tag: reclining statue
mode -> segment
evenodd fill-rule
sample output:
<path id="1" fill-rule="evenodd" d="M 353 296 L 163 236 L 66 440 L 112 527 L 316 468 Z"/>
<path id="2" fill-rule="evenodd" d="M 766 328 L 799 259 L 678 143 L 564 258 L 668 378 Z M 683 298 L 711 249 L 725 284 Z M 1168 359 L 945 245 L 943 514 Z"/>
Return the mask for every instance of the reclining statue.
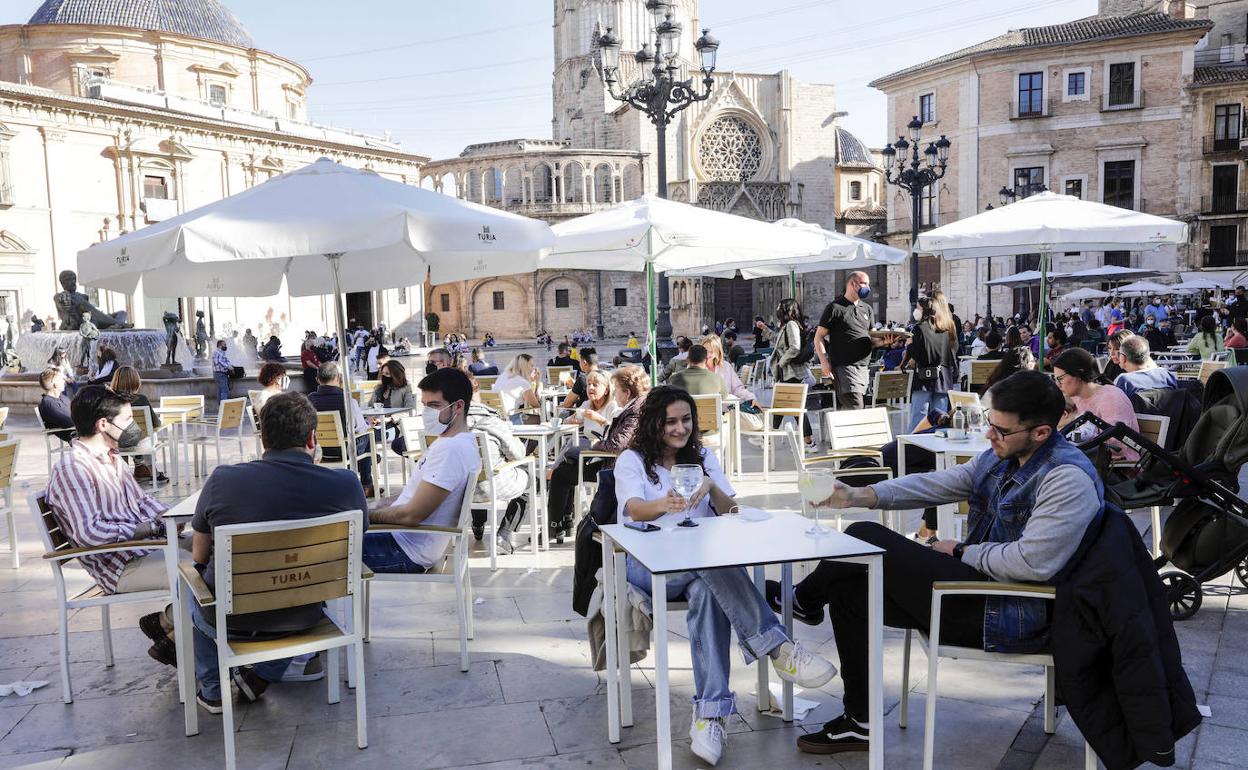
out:
<path id="1" fill-rule="evenodd" d="M 114 328 L 130 328 L 126 311 L 119 311 L 110 315 L 100 310 L 91 303 L 87 295 L 77 291 L 77 276 L 73 270 L 64 270 L 59 275 L 59 281 L 64 290 L 54 295 L 54 300 L 60 320 L 60 330 L 78 331 L 85 316 L 89 318 L 95 326 L 101 329 Z"/>

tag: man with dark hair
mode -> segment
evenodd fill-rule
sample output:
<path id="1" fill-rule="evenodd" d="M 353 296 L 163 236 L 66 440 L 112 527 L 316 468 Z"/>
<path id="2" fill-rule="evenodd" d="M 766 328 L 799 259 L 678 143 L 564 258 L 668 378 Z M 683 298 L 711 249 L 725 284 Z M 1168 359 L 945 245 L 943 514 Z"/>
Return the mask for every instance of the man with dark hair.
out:
<path id="1" fill-rule="evenodd" d="M 884 622 L 894 628 L 929 629 L 933 581 L 988 581 L 1050 583 L 1074 554 L 1088 526 L 1104 509 L 1102 482 L 1088 458 L 1056 431 L 1066 400 L 1055 382 L 1041 372 L 1021 371 L 997 383 L 989 391 L 993 407 L 987 437 L 992 446 L 973 461 L 945 470 L 902 477 L 855 489 L 838 482 L 825 506 L 904 510 L 969 500 L 970 510 L 964 541 L 938 540 L 929 548 L 873 522 L 857 522 L 846 533 L 884 549 Z M 820 624 L 827 604 L 841 661 L 845 712 L 816 732 L 798 738 L 799 748 L 812 754 L 867 750 L 869 730 L 883 727 L 867 725 L 868 690 L 866 570 L 860 566 L 825 561 L 794 590 L 794 615 L 808 624 Z M 954 598 L 944 604 L 941 643 L 1005 652 L 1034 652 L 1046 645 L 1048 628 L 1047 605 L 1041 600 L 971 596 Z M 781 606 L 780 584 L 769 580 L 766 593 L 773 607 Z"/>
<path id="2" fill-rule="evenodd" d="M 693 345 L 692 340 L 682 335 L 678 335 L 676 342 L 677 352 L 671 360 L 660 370 L 659 381 L 665 384 L 674 373 L 684 368 L 687 364 L 688 353 Z"/>
<path id="3" fill-rule="evenodd" d="M 1139 391 L 1146 390 L 1173 389 L 1178 387 L 1177 378 L 1168 369 L 1158 366 L 1151 356 L 1148 341 L 1142 336 L 1132 335 L 1123 339 L 1119 346 L 1119 362 L 1124 372 L 1114 379 L 1114 384 L 1130 396 Z"/>
<path id="4" fill-rule="evenodd" d="M 422 524 L 445 527 L 456 527 L 464 496 L 470 494 L 481 466 L 476 437 L 467 427 L 466 416 L 472 397 L 472 385 L 466 374 L 448 367 L 426 376 L 420 382 L 425 436 L 437 437 L 412 470 L 404 490 L 390 503 L 371 511 L 370 520 L 373 524 L 412 527 Z M 364 540 L 363 561 L 376 572 L 395 573 L 424 573 L 444 557 L 450 538 L 441 534 L 397 531 L 367 534 Z"/>
<path id="5" fill-rule="evenodd" d="M 731 330 L 726 330 L 723 336 L 723 347 L 725 351 L 725 355 L 730 365 L 736 367 L 738 359 L 745 354 L 743 347 L 738 344 L 738 332 Z"/>
<path id="6" fill-rule="evenodd" d="M 595 347 L 582 347 L 579 351 L 580 359 L 578 363 L 579 371 L 574 383 L 562 405 L 563 408 L 570 409 L 578 407 L 588 399 L 587 386 L 587 375 L 599 368 L 599 358 Z"/>
<path id="7" fill-rule="evenodd" d="M 338 412 L 343 432 L 349 434 L 343 437 L 349 441 L 355 438 L 359 476 L 367 498 L 373 496 L 372 459 L 370 455 L 369 428 L 358 403 L 353 397 L 349 399 L 351 413 L 349 418 L 344 403 L 341 372 L 337 362 L 328 362 L 321 365 L 317 373 L 318 389 L 307 397 L 318 412 Z M 339 447 L 322 447 L 322 459 L 337 461 L 342 458 Z"/>
<path id="8" fill-rule="evenodd" d="M 548 361 L 548 366 L 573 367 L 577 366 L 577 360 L 570 356 L 570 345 L 566 342 L 561 342 L 557 347 L 557 355 Z"/>
<path id="9" fill-rule="evenodd" d="M 191 526 L 193 530 L 192 557 L 206 583 L 212 588 L 215 574 L 212 551 L 214 528 L 234 524 L 312 518 L 343 511 L 368 509 L 361 485 L 349 470 L 323 467 L 314 463 L 317 412 L 305 395 L 288 391 L 269 398 L 259 414 L 259 427 L 265 451 L 260 460 L 217 466 L 202 487 Z M 320 602 L 297 607 L 233 616 L 228 633 L 232 639 L 251 640 L 272 639 L 306 630 L 319 624 L 324 616 Z M 217 661 L 215 615 L 192 604 L 195 667 L 200 686 L 196 701 L 212 714 L 221 713 L 221 684 Z M 312 681 L 325 677 L 320 660 L 309 655 L 294 659 L 282 659 L 234 669 L 233 679 L 245 701 L 256 701 L 271 682 L 280 681 Z"/>
<path id="10" fill-rule="evenodd" d="M 765 321 L 762 316 L 755 316 L 753 322 L 754 352 L 759 352 L 767 348 L 772 338 L 772 334 Z"/>
<path id="11" fill-rule="evenodd" d="M 813 347 L 824 377 L 834 377 L 838 406 L 842 409 L 862 409 L 868 384 L 868 368 L 873 348 L 892 344 L 891 338 L 871 337 L 870 331 L 874 321 L 873 309 L 866 301 L 871 295 L 869 274 L 862 271 L 853 271 L 848 276 L 843 293 L 825 307 L 814 335 Z"/>
<path id="12" fill-rule="evenodd" d="M 74 423 L 71 415 L 70 400 L 64 392 L 66 383 L 63 371 L 56 367 L 48 367 L 40 374 L 39 383 L 44 392 L 37 407 L 39 416 L 46 430 L 57 430 L 52 435 L 67 443 L 71 441 L 74 435 L 73 429 Z"/>
<path id="13" fill-rule="evenodd" d="M 667 384 L 683 389 L 692 395 L 709 395 L 718 394 L 726 398 L 729 392 L 723 378 L 707 366 L 708 352 L 702 344 L 695 344 L 690 347 L 686 360 L 687 364 L 685 368 L 673 374 Z"/>
<path id="14" fill-rule="evenodd" d="M 1003 340 L 999 332 L 994 330 L 987 333 L 984 338 L 986 349 L 984 353 L 979 356 L 979 360 L 999 360 L 1004 358 L 1005 353 L 1001 348 Z"/>
<path id="15" fill-rule="evenodd" d="M 439 348 L 433 350 L 428 354 L 426 368 L 426 375 L 440 369 L 452 366 L 453 357 L 449 350 L 445 348 Z"/>

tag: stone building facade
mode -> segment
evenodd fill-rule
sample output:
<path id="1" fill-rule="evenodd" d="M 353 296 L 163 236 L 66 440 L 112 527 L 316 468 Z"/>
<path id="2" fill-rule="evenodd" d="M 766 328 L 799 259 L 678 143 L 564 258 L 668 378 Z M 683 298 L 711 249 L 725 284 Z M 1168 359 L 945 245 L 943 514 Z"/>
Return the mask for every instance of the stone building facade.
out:
<path id="1" fill-rule="evenodd" d="M 999 205 L 998 191 L 1004 186 L 1025 197 L 1043 188 L 1164 216 L 1191 219 L 1198 213 L 1200 184 L 1190 171 L 1193 155 L 1199 156 L 1201 124 L 1192 96 L 1197 45 L 1204 45 L 1214 24 L 1183 3 L 1103 1 L 1098 15 L 1063 24 L 1020 29 L 873 81 L 888 97 L 889 134 L 897 137 L 915 114 L 923 117 L 922 144 L 946 134 L 952 142 L 948 172 L 922 199 L 920 228 L 939 226 Z M 988 307 L 987 279 L 1034 268 L 1039 255 L 945 262 L 932 257 L 920 257 L 921 289 L 942 288 L 967 317 Z M 1112 263 L 1171 273 L 1201 267 L 1197 247 L 1190 245 L 1142 253 L 1112 252 L 1057 255 L 1052 268 L 1063 272 Z M 893 186 L 887 190 L 887 238 L 895 245 L 908 248 L 911 230 L 909 198 Z M 993 288 L 990 302 L 995 315 L 1028 310 L 1038 302 L 1038 290 Z M 889 271 L 888 298 L 894 315 L 908 311 L 909 264 Z"/>
<path id="2" fill-rule="evenodd" d="M 552 139 L 524 139 L 469 146 L 459 157 L 428 163 L 423 172 L 428 186 L 472 200 L 556 222 L 655 191 L 656 131 L 645 116 L 611 98 L 602 84 L 596 66 L 598 35 L 609 26 L 622 39 L 622 51 L 637 51 L 647 40 L 651 22 L 642 0 L 554 0 Z M 878 194 L 870 193 L 869 169 L 857 166 L 863 198 L 843 207 L 838 190 L 838 136 L 835 93 L 833 86 L 801 83 L 784 70 L 770 75 L 725 70 L 716 72 L 710 98 L 681 112 L 669 128 L 667 146 L 668 194 L 671 198 L 766 221 L 795 216 L 833 229 L 851 207 L 854 227 L 871 231 L 882 218 Z M 602 332 L 611 337 L 645 329 L 645 293 L 641 275 L 584 270 L 510 277 L 518 301 L 534 308 L 529 324 L 518 330 L 505 289 L 502 310 L 494 310 L 493 288 L 487 299 L 481 282 L 427 288 L 432 313 L 447 305 L 444 330 L 524 336 L 545 328 L 558 338 L 576 328 L 596 329 L 601 311 Z M 788 295 L 787 280 L 761 280 L 680 278 L 670 284 L 674 331 L 689 335 L 718 320 L 770 314 L 778 298 Z M 678 0 L 676 17 L 686 26 L 679 50 L 680 66 L 697 74 L 692 44 L 702 23 L 697 0 Z M 833 283 L 836 276 L 826 273 L 804 275 L 798 294 Z M 627 82 L 634 75 L 631 55 L 621 56 L 622 78 Z M 721 67 L 731 62 L 731 44 L 725 43 L 719 62 Z M 551 293 L 566 287 L 566 301 Z"/>
<path id="3" fill-rule="evenodd" d="M 416 185 L 427 158 L 407 152 L 388 139 L 307 123 L 306 95 L 312 76 L 299 63 L 257 48 L 237 19 L 216 0 L 162 0 L 140 3 L 46 1 L 25 25 L 0 26 L 0 315 L 16 314 L 28 330 L 30 315 L 51 316 L 59 271 L 76 268 L 77 253 L 93 244 L 207 204 L 324 157 Z M 155 299 L 99 291 L 95 303 L 108 311 L 126 309 L 137 325 L 158 328 L 163 311 L 173 309 L 192 322 L 196 308 L 208 310 L 219 336 L 249 328 L 259 335 L 279 334 L 293 350 L 305 329 L 329 330 L 333 325 L 333 303 L 321 297 Z M 423 316 L 421 288 L 410 287 L 349 296 L 349 312 L 362 323 L 383 323 L 407 333 L 418 333 Z"/>

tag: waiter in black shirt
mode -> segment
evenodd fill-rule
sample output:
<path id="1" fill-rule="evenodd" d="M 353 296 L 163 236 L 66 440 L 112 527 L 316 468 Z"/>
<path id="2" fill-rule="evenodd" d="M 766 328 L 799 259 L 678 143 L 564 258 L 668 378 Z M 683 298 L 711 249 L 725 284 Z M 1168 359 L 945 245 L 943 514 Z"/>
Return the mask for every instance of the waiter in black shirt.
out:
<path id="1" fill-rule="evenodd" d="M 872 337 L 870 333 L 874 320 L 872 308 L 865 302 L 871 292 L 869 275 L 864 272 L 855 270 L 847 279 L 845 293 L 826 306 L 814 336 L 814 349 L 825 377 L 834 377 L 839 409 L 862 409 L 868 384 L 868 367 L 872 348 L 891 344 L 893 340 L 888 336 Z"/>

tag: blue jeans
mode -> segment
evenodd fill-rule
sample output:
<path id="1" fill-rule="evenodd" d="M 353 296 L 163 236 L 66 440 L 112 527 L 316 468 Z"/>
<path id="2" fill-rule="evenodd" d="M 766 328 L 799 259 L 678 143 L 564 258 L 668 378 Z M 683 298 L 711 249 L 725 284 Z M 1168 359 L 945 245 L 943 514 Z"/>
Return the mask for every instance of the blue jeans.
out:
<path id="1" fill-rule="evenodd" d="M 789 640 L 789 636 L 751 580 L 745 569 L 737 567 L 671 574 L 667 576 L 666 593 L 669 600 L 685 599 L 689 605 L 687 617 L 695 681 L 694 708 L 698 718 L 726 717 L 735 712 L 735 696 L 729 685 L 731 631 L 735 629 L 747 666 Z M 652 585 L 650 573 L 639 562 L 627 557 L 627 581 L 650 594 Z"/>
<path id="2" fill-rule="evenodd" d="M 365 533 L 363 544 L 362 561 L 376 573 L 420 574 L 426 572 L 426 568 L 412 561 L 389 532 Z"/>
<path id="3" fill-rule="evenodd" d="M 225 372 L 214 371 L 214 378 L 217 386 L 219 403 L 230 398 L 230 391 L 229 374 Z"/>
<path id="4" fill-rule="evenodd" d="M 937 410 L 945 412 L 949 412 L 949 400 L 947 392 L 939 392 L 915 390 L 911 395 L 910 418 L 910 433 L 931 410 Z"/>
<path id="5" fill-rule="evenodd" d="M 216 628 L 206 620 L 197 604 L 188 596 L 191 612 L 195 669 L 201 695 L 208 700 L 220 700 L 222 696 L 216 644 Z M 264 680 L 271 683 L 281 681 L 292 658 L 284 658 L 255 664 L 253 671 Z"/>

